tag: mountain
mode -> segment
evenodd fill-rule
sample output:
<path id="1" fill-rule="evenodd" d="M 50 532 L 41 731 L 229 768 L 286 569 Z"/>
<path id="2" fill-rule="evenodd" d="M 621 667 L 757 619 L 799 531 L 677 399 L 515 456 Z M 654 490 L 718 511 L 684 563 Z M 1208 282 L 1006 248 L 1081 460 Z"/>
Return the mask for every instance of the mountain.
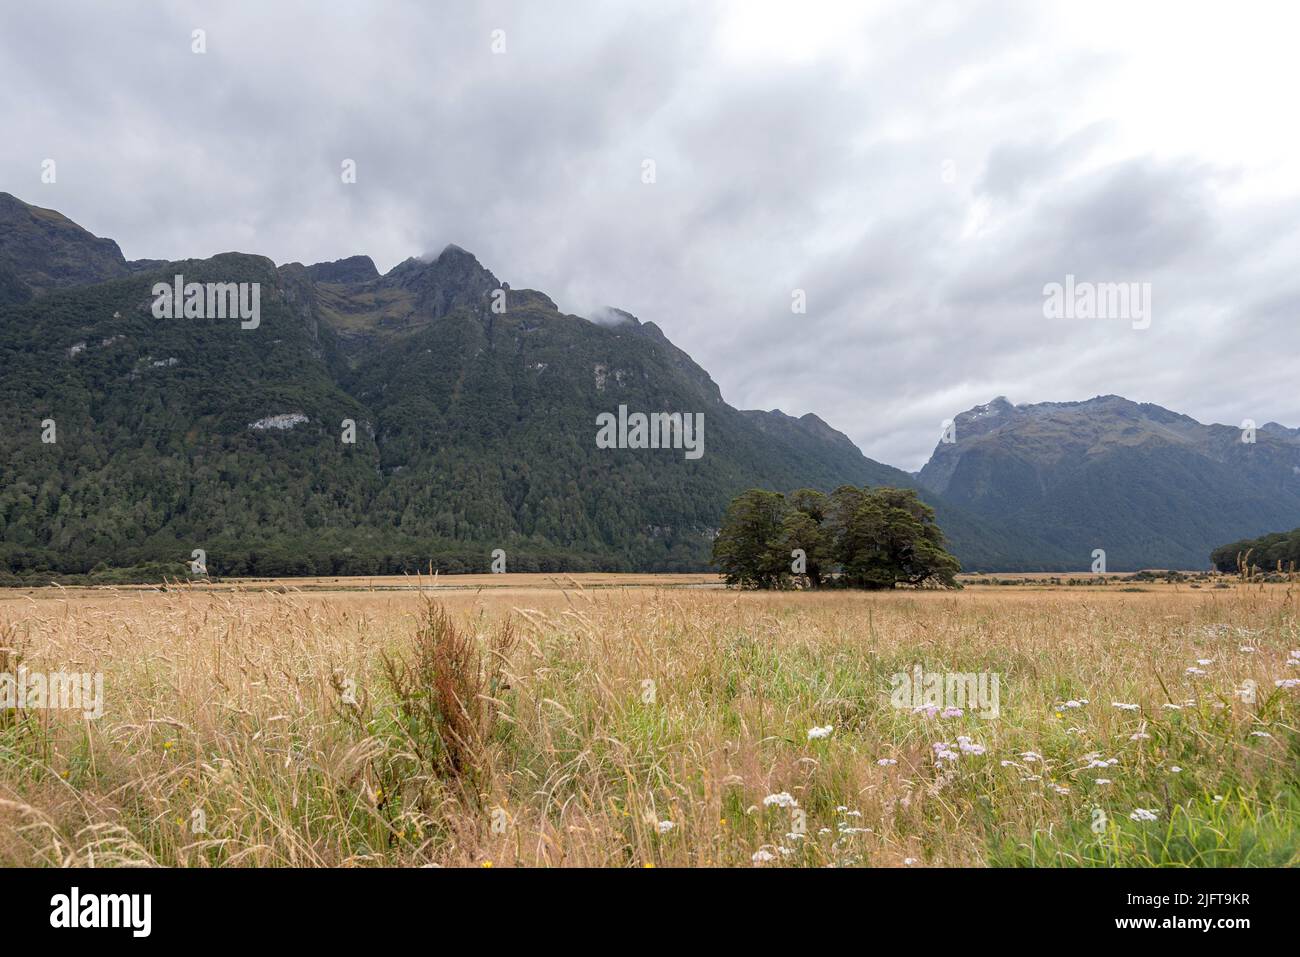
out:
<path id="1" fill-rule="evenodd" d="M 29 205 L 6 193 L 0 192 L 0 298 L 5 296 L 4 287 L 12 287 L 7 301 L 24 300 L 49 289 L 88 284 L 128 275 L 132 272 L 115 241 L 94 236 L 56 211 Z"/>
<path id="2" fill-rule="evenodd" d="M 379 278 L 380 274 L 370 256 L 358 255 L 328 263 L 320 263 L 307 267 L 307 273 L 313 282 L 351 285 L 363 283 Z"/>
<path id="3" fill-rule="evenodd" d="M 505 549 L 509 570 L 681 570 L 706 568 L 714 530 L 730 498 L 747 487 L 832 489 L 843 483 L 913 485 L 910 475 L 865 458 L 852 442 L 815 416 L 733 409 L 709 376 L 653 323 L 613 309 L 596 322 L 564 313 L 541 291 L 509 288 L 460 246 L 405 261 L 381 276 L 365 255 L 310 266 L 233 252 L 203 260 L 126 262 L 113 242 L 98 238 L 60 215 L 4 196 L 0 238 L 0 287 L 12 292 L 0 305 L 0 394 L 7 420 L 0 434 L 0 571 L 59 573 L 187 560 L 200 548 L 213 573 L 279 575 L 486 570 L 492 548 Z M 598 448 L 598 415 L 628 411 L 703 414 L 705 455 L 691 459 L 683 449 Z M 257 284 L 260 312 L 256 323 L 233 318 L 155 318 L 154 283 L 170 285 L 179 273 L 187 284 Z M 959 554 L 985 566 L 1007 562 L 1012 543 L 983 522 L 931 496 Z"/>
<path id="4" fill-rule="evenodd" d="M 940 443 L 918 477 L 922 486 L 956 506 L 988 520 L 1023 542 L 1020 567 L 1047 570 L 1088 569 L 1094 548 L 1105 549 L 1109 570 L 1133 570 L 1144 567 L 1205 568 L 1212 550 L 1228 541 L 1300 524 L 1300 432 L 1271 423 L 1256 430 L 1254 443 L 1244 442 L 1241 428 L 1203 424 L 1167 409 L 1110 395 L 1079 402 L 1013 405 L 1001 396 L 954 419 L 955 443 Z"/>

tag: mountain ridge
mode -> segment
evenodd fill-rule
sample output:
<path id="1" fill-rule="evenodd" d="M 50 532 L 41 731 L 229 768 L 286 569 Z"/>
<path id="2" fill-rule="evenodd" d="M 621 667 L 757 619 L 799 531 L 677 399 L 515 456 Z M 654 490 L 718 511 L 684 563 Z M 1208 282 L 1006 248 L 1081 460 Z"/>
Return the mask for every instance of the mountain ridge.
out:
<path id="1" fill-rule="evenodd" d="M 306 265 L 232 251 L 204 259 L 126 261 L 119 248 L 66 218 L 0 193 L 0 354 L 4 357 L 3 400 L 26 431 L 1 432 L 0 567 L 84 570 L 99 563 L 174 560 L 201 541 L 214 545 L 214 567 L 232 574 L 412 570 L 433 561 L 448 570 L 481 570 L 485 543 L 508 544 L 527 567 L 681 570 L 705 567 L 711 535 L 729 498 L 744 489 L 889 485 L 921 490 L 969 570 L 1065 571 L 1089 568 L 1093 548 L 1107 548 L 1111 569 L 1205 566 L 1212 548 L 1300 524 L 1300 430 L 1267 422 L 1243 453 L 1239 431 L 1120 396 L 1014 405 L 1001 395 L 954 418 L 955 436 L 912 475 L 866 457 L 852 440 L 814 413 L 733 409 L 709 374 L 652 323 L 613 306 L 586 317 L 564 313 L 543 291 L 511 288 L 464 248 L 450 243 L 435 255 L 410 257 L 383 274 L 365 254 Z M 708 455 L 701 463 L 594 447 L 594 418 L 619 407 L 705 413 Z M 152 283 L 171 283 L 177 273 L 194 282 L 262 283 L 262 324 L 250 333 L 218 320 L 158 321 L 150 313 Z M 59 422 L 58 447 L 33 446 L 36 422 Z M 356 443 L 339 445 L 343 421 L 355 422 Z"/>
<path id="2" fill-rule="evenodd" d="M 1048 550 L 1035 546 L 1034 554 L 1046 570 L 1055 570 L 1053 553 L 1064 551 L 1067 567 L 1085 567 L 1093 548 L 1105 549 L 1112 569 L 1131 570 L 1142 567 L 1206 568 L 1211 551 L 1228 541 L 1259 535 L 1300 524 L 1300 431 L 1267 425 L 1251 435 L 1241 428 L 1209 424 L 1152 403 L 1140 403 L 1112 394 L 1075 402 L 1049 402 L 1013 405 L 1002 396 L 954 417 L 955 442 L 940 442 L 916 478 L 925 488 L 1031 541 L 1046 540 Z"/>
<path id="3" fill-rule="evenodd" d="M 726 404 L 715 381 L 655 325 L 616 309 L 617 322 L 603 324 L 561 312 L 544 292 L 510 288 L 461 247 L 447 246 L 436 257 L 412 257 L 380 276 L 366 256 L 307 265 L 240 253 L 131 267 L 87 231 L 61 226 L 58 240 L 108 257 L 83 275 L 85 284 L 42 285 L 49 274 L 28 267 L 51 245 L 48 236 L 29 234 L 30 250 L 8 244 L 21 299 L 0 306 L 3 399 L 15 426 L 0 433 L 4 485 L 0 497 L 0 568 L 75 573 L 101 566 L 184 560 L 198 547 L 220 574 L 375 573 L 424 569 L 482 570 L 491 546 L 507 548 L 514 569 L 680 570 L 706 568 L 712 534 L 729 499 L 752 485 L 776 489 L 912 482 L 910 476 L 870 459 L 818 416 L 737 410 Z M 705 413 L 707 454 L 697 463 L 672 452 L 597 449 L 596 416 L 619 407 Z M 154 318 L 152 284 L 170 285 L 178 273 L 189 283 L 258 283 L 262 315 L 254 329 L 229 320 Z M 996 538 L 954 513 L 948 525 L 978 559 Z M 40 443 L 38 424 L 57 422 L 57 442 Z M 354 443 L 341 441 L 350 421 Z"/>

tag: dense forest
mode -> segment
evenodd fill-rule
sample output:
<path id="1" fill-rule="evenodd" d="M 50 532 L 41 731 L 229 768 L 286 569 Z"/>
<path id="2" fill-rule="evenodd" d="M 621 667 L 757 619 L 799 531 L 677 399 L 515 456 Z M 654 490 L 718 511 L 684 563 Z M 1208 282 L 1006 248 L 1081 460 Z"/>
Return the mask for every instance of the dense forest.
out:
<path id="1" fill-rule="evenodd" d="M 1211 561 L 1217 570 L 1226 573 L 1255 570 L 1263 572 L 1290 572 L 1300 565 L 1300 528 L 1287 532 L 1275 533 L 1256 538 L 1234 542 L 1215 549 L 1211 555 Z"/>

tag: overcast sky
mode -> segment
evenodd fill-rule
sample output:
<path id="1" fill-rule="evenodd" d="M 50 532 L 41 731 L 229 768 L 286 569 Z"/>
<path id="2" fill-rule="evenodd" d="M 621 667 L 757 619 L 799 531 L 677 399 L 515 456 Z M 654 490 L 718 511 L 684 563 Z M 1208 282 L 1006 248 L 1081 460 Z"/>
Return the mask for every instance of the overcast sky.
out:
<path id="1" fill-rule="evenodd" d="M 117 240 L 128 258 L 182 258 L 238 249 L 305 264 L 365 252 L 382 270 L 455 241 L 512 286 L 539 288 L 579 315 L 612 304 L 656 323 L 711 374 L 733 406 L 818 413 L 875 458 L 913 471 L 928 458 L 944 419 L 1002 393 L 1015 403 L 1076 400 L 1110 392 L 1161 404 L 1205 421 L 1300 424 L 1300 135 L 1294 4 L 1082 2 L 770 3 L 766 2 L 276 3 L 41 2 L 0 7 L 0 188 Z M 1045 319 L 1043 287 L 1073 274 L 1078 281 L 1151 283 L 1151 328 L 1118 319 Z M 56 159 L 57 183 L 41 183 L 41 162 Z M 356 160 L 357 183 L 342 183 L 343 160 Z M 807 313 L 792 312 L 793 290 L 806 291 Z M 206 30 L 206 54 L 191 52 L 196 29 Z"/>

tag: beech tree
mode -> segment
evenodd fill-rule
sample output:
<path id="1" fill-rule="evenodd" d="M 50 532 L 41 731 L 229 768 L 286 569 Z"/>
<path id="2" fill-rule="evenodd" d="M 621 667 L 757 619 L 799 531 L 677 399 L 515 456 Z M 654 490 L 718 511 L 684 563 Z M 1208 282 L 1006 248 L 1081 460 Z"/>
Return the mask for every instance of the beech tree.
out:
<path id="1" fill-rule="evenodd" d="M 789 495 L 750 489 L 732 501 L 714 545 L 713 560 L 731 585 L 760 588 L 841 586 L 868 589 L 885 589 L 897 587 L 957 587 L 958 560 L 945 550 L 943 532 L 935 522 L 933 510 L 910 489 L 840 487 L 828 497 L 811 490 L 800 490 Z M 794 559 L 795 550 L 802 550 L 802 562 Z"/>
<path id="2" fill-rule="evenodd" d="M 751 488 L 729 504 L 720 530 L 713 547 L 713 562 L 721 567 L 728 584 L 745 587 L 772 588 L 782 586 L 790 570 L 789 560 L 782 557 L 780 539 L 783 520 L 789 512 L 789 506 L 783 494 Z"/>

